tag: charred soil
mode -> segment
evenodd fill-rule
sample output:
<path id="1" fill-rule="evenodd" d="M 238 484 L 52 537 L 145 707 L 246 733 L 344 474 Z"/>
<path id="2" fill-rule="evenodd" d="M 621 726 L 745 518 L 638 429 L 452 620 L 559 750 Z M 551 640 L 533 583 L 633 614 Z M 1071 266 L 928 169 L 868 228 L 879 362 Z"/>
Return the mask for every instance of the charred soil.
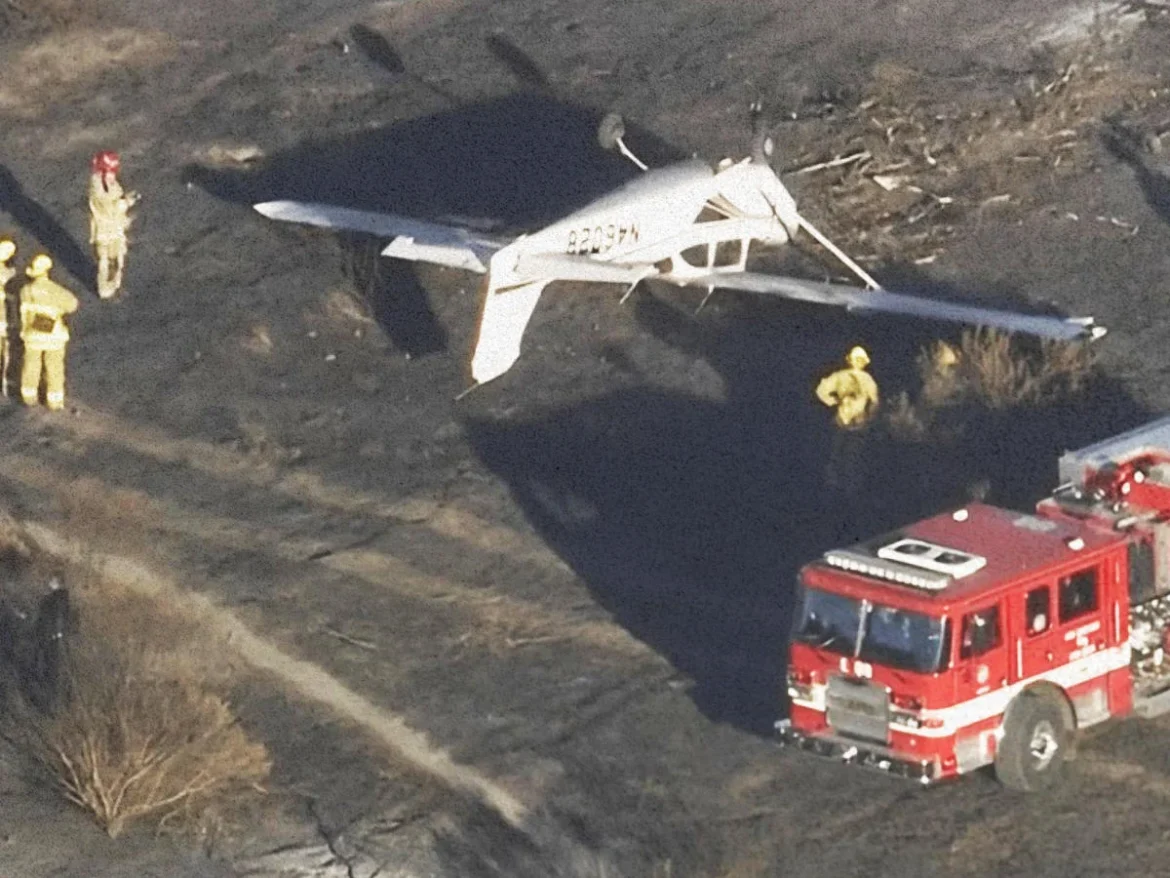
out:
<path id="1" fill-rule="evenodd" d="M 1165 168 L 1155 135 L 1170 127 L 1163 16 L 1094 4 L 919 1 L 809 4 L 611 3 L 586 8 L 558 0 L 179 4 L 130 0 L 87 18 L 12 31 L 0 62 L 0 209 L 25 258 L 41 245 L 58 255 L 59 279 L 87 295 L 73 325 L 67 414 L 0 406 L 0 492 L 14 518 L 47 526 L 95 552 L 149 565 L 227 624 L 240 662 L 262 667 L 241 689 L 241 720 L 269 746 L 276 783 L 300 797 L 293 816 L 257 815 L 210 846 L 250 874 L 383 874 L 602 875 L 1064 874 L 1073 871 L 1160 873 L 1165 838 L 1152 801 L 1167 796 L 1166 723 L 1117 726 L 1087 742 L 1066 787 L 1038 798 L 1012 798 L 983 778 L 925 791 L 778 752 L 767 732 L 779 714 L 793 577 L 802 562 L 829 547 L 979 493 L 1024 506 L 1052 486 L 1058 452 L 1126 428 L 1169 405 L 1170 331 L 1162 285 L 1170 267 Z M 637 172 L 595 146 L 596 121 L 613 108 L 626 114 L 631 145 L 650 162 L 745 152 L 748 102 L 760 96 L 771 112 L 788 180 L 810 216 L 889 283 L 972 300 L 1093 314 L 1112 330 L 1083 382 L 1002 407 L 967 398 L 916 433 L 894 425 L 864 437 L 857 488 L 844 497 L 823 484 L 832 428 L 811 387 L 854 343 L 866 344 L 886 401 L 920 399 L 919 352 L 954 329 L 839 314 L 721 293 L 696 317 L 697 296 L 650 287 L 620 306 L 614 289 L 555 284 L 545 294 L 514 370 L 459 400 L 478 307 L 473 277 L 451 270 L 378 264 L 369 242 L 269 224 L 249 209 L 253 199 L 304 198 L 524 229 L 581 204 Z M 87 157 L 100 147 L 120 150 L 127 184 L 142 193 L 123 298 L 102 303 L 92 294 L 83 199 Z M 103 845 L 103 875 L 132 870 L 119 847 Z M 25 824 L 48 806 L 25 787 Z M 787 258 L 789 267 L 822 272 L 808 256 Z M 69 822 L 58 857 L 82 830 Z"/>

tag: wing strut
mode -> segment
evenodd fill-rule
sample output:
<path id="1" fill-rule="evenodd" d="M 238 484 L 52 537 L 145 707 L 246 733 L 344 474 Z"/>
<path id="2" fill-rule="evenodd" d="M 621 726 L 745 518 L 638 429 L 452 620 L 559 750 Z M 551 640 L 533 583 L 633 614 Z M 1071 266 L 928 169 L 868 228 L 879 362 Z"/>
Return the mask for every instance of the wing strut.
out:
<path id="1" fill-rule="evenodd" d="M 866 272 L 853 260 L 818 230 L 804 217 L 800 215 L 799 220 L 802 227 L 819 243 L 828 250 L 857 275 L 871 289 L 881 289 L 880 284 Z"/>

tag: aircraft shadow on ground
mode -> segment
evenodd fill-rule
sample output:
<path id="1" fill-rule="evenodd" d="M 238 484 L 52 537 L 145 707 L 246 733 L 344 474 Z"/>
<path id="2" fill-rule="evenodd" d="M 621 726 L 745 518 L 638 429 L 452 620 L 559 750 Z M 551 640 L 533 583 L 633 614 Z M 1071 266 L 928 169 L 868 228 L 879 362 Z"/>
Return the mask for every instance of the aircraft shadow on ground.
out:
<path id="1" fill-rule="evenodd" d="M 1135 133 L 1127 129 L 1115 120 L 1107 120 L 1102 133 L 1103 144 L 1110 153 L 1132 169 L 1149 205 L 1163 222 L 1170 222 L 1170 163 L 1157 164 L 1155 157 L 1144 152 L 1144 146 Z"/>
<path id="2" fill-rule="evenodd" d="M 0 208 L 7 212 L 20 227 L 37 241 L 38 245 L 51 255 L 55 261 L 90 291 L 96 291 L 96 266 L 92 259 L 53 215 L 25 192 L 20 182 L 8 168 L 0 164 Z"/>
<path id="3" fill-rule="evenodd" d="M 1111 381 L 1100 380 L 1075 404 L 1001 412 L 970 412 L 964 436 L 947 445 L 895 440 L 884 428 L 866 434 L 860 474 L 850 497 L 828 491 L 824 479 L 832 442 L 831 414 L 816 401 L 812 391 L 818 377 L 837 367 L 850 346 L 861 341 L 872 353 L 876 378 L 886 392 L 911 385 L 916 354 L 941 332 L 927 324 L 895 319 L 855 319 L 824 309 L 738 297 L 696 320 L 672 292 L 667 300 L 639 293 L 637 318 L 651 333 L 716 369 L 724 384 L 722 399 L 698 398 L 653 387 L 653 376 L 641 387 L 612 391 L 579 404 L 547 410 L 522 421 L 472 419 L 468 432 L 481 459 L 505 480 L 543 538 L 570 564 L 616 621 L 694 679 L 693 698 L 705 715 L 763 734 L 782 713 L 786 646 L 798 568 L 830 547 L 889 530 L 922 516 L 968 501 L 971 487 L 986 479 L 994 502 L 1025 509 L 1055 485 L 1058 454 L 1141 422 L 1145 413 Z M 621 351 L 607 354 L 621 366 Z"/>
<path id="4" fill-rule="evenodd" d="M 186 180 L 225 200 L 245 204 L 284 199 L 312 201 L 446 222 L 468 220 L 486 227 L 524 231 L 547 223 L 605 193 L 639 173 L 629 162 L 600 148 L 596 134 L 601 112 L 529 92 L 472 104 L 339 139 L 309 142 L 273 156 L 256 169 L 229 169 L 191 165 L 183 171 Z M 389 284 L 384 278 L 372 288 L 372 308 L 393 341 L 412 354 L 433 351 L 444 334 L 419 285 L 400 270 Z M 646 132 L 630 127 L 629 143 L 654 164 L 679 156 Z M 348 262 L 364 260 L 367 242 L 344 243 Z"/>

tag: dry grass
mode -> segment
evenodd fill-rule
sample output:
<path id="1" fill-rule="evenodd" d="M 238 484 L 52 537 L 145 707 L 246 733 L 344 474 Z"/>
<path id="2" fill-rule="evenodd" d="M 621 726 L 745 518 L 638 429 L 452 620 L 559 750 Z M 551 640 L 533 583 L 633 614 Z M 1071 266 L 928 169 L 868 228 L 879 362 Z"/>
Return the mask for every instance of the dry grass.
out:
<path id="1" fill-rule="evenodd" d="M 61 686 L 55 709 L 44 709 L 19 686 L 12 691 L 7 716 L 10 736 L 19 741 L 67 799 L 87 811 L 110 836 L 118 836 L 129 823 L 148 817 L 165 823 L 177 815 L 198 815 L 222 798 L 260 785 L 267 776 L 271 765 L 267 750 L 241 727 L 230 704 L 211 674 L 184 648 L 195 636 L 180 618 L 163 616 L 151 602 L 126 596 L 84 601 L 76 630 L 70 635 L 60 675 Z"/>
<path id="2" fill-rule="evenodd" d="M 82 20 L 93 17 L 95 4 L 92 0 L 0 0 L 0 23 L 7 29 L 38 27 L 61 28 Z"/>
<path id="3" fill-rule="evenodd" d="M 354 311 L 366 321 L 372 320 L 372 309 L 381 289 L 385 286 L 384 267 L 380 255 L 383 243 L 371 235 L 352 232 L 341 239 L 342 270 L 346 277 L 352 281 L 353 290 L 349 297 Z"/>
<path id="4" fill-rule="evenodd" d="M 174 57 L 178 47 L 175 39 L 162 32 L 125 28 L 77 27 L 84 3 L 78 2 L 72 10 L 69 3 L 52 4 L 60 12 L 57 19 L 40 19 L 40 25 L 53 31 L 50 35 L 7 53 L 0 60 L 0 110 L 31 116 L 43 111 L 44 105 L 92 85 L 93 80 L 111 71 L 152 68 Z M 70 17 L 70 28 L 66 29 L 57 22 Z"/>
<path id="5" fill-rule="evenodd" d="M 153 524 L 153 513 L 144 495 L 136 491 L 111 488 L 96 477 L 83 476 L 73 481 L 69 491 L 58 495 L 58 511 L 74 538 L 88 546 L 95 552 L 114 551 L 125 553 L 145 553 L 152 542 Z M 95 590 L 106 587 L 96 566 L 90 565 L 74 569 L 70 578 L 70 589 Z"/>

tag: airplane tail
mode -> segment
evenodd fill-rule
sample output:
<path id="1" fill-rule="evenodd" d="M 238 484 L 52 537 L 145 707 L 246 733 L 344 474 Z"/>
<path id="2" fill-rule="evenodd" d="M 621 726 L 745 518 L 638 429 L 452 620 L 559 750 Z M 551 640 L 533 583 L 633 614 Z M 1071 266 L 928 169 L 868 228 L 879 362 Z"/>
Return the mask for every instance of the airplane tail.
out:
<path id="1" fill-rule="evenodd" d="M 501 289 L 495 289 L 490 271 L 481 282 L 482 305 L 478 333 L 471 361 L 472 380 L 480 384 L 493 380 L 509 370 L 519 357 L 522 337 L 548 280 L 531 281 Z"/>

